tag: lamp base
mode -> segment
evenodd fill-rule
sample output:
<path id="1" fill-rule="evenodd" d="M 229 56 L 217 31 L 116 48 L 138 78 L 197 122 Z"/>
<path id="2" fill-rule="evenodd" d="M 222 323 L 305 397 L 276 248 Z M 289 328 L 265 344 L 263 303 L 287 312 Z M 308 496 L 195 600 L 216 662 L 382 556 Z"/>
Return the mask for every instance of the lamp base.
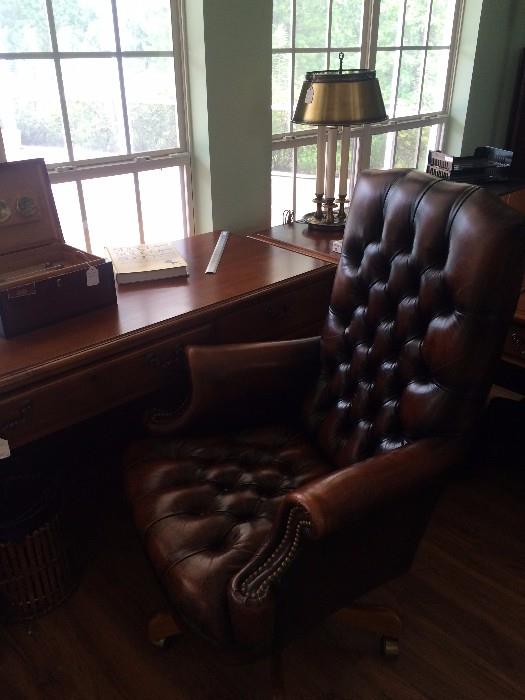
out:
<path id="1" fill-rule="evenodd" d="M 346 216 L 344 219 L 340 219 L 335 215 L 333 223 L 329 223 L 323 218 L 317 218 L 316 212 L 312 212 L 305 215 L 300 219 L 295 222 L 308 224 L 308 228 L 312 230 L 316 230 L 328 232 L 334 232 L 343 231 L 346 223 Z"/>

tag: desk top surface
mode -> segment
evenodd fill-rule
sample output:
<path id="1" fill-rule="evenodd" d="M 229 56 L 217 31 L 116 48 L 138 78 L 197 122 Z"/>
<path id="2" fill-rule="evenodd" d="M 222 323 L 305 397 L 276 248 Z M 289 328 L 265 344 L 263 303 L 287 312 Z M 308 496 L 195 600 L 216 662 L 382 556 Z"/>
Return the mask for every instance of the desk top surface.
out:
<path id="1" fill-rule="evenodd" d="M 294 223 L 273 227 L 270 229 L 253 234 L 253 237 L 260 240 L 264 240 L 278 246 L 330 262 L 338 263 L 340 255 L 332 251 L 332 242 L 341 240 L 343 236 L 343 231 L 333 232 L 329 232 L 318 230 L 310 230 L 307 224 Z"/>
<path id="2" fill-rule="evenodd" d="M 247 297 L 289 280 L 328 267 L 324 261 L 262 243 L 244 236 L 231 234 L 216 274 L 204 274 L 205 270 L 219 233 L 209 233 L 177 241 L 177 247 L 188 263 L 189 277 L 123 285 L 118 288 L 118 305 L 97 310 L 9 339 L 0 339 L 0 391 L 6 391 L 22 383 L 26 383 L 33 373 L 36 380 L 113 353 L 151 339 L 165 335 L 189 318 L 198 316 L 201 311 L 226 304 L 240 297 Z"/>

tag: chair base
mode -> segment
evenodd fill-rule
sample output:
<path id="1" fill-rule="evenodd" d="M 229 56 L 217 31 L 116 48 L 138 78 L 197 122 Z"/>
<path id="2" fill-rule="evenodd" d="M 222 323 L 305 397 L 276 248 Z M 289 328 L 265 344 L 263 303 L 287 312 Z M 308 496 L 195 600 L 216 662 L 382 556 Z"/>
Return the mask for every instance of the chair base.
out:
<path id="1" fill-rule="evenodd" d="M 183 628 L 168 610 L 158 611 L 149 621 L 148 626 L 148 638 L 151 643 L 161 648 L 165 648 L 172 637 L 182 634 Z"/>
<path id="2" fill-rule="evenodd" d="M 399 639 L 401 632 L 402 624 L 401 619 L 397 612 L 390 608 L 382 606 L 355 604 L 348 608 L 342 609 L 336 614 L 338 619 L 345 623 L 350 627 L 364 632 L 368 632 L 380 635 L 380 652 L 385 657 L 394 658 L 399 655 Z"/>
<path id="3" fill-rule="evenodd" d="M 392 609 L 383 606 L 363 605 L 355 605 L 338 611 L 337 616 L 342 622 L 355 629 L 381 635 L 380 642 L 380 650 L 383 657 L 394 658 L 399 655 L 399 640 L 402 624 L 399 615 Z M 170 611 L 165 610 L 157 613 L 150 619 L 148 626 L 148 637 L 151 643 L 161 648 L 165 648 L 172 637 L 182 634 L 184 630 L 183 626 L 178 622 Z M 281 662 L 281 655 L 279 650 L 275 650 L 272 654 L 271 663 L 272 689 L 272 700 L 285 700 L 286 694 Z"/>
<path id="4" fill-rule="evenodd" d="M 386 657 L 395 657 L 399 655 L 399 638 L 402 626 L 401 620 L 397 612 L 392 609 L 383 606 L 365 605 L 356 604 L 338 611 L 337 616 L 343 623 L 355 629 L 380 635 L 380 650 L 382 655 Z M 164 610 L 157 613 L 151 618 L 148 624 L 148 637 L 151 643 L 162 648 L 165 647 L 170 638 L 182 634 L 184 630 L 183 626 L 178 622 L 170 611 Z"/>

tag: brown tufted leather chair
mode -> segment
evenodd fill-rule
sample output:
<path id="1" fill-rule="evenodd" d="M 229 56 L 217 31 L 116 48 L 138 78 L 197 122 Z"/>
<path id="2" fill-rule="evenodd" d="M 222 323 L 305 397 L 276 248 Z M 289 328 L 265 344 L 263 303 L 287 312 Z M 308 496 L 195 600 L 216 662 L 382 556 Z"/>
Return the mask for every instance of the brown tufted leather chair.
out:
<path id="1" fill-rule="evenodd" d="M 175 618 L 222 646 L 263 653 L 329 614 L 350 605 L 365 592 L 408 570 L 444 479 L 462 457 L 490 388 L 492 372 L 519 292 L 525 241 L 522 219 L 492 195 L 475 186 L 441 181 L 412 170 L 362 172 L 355 190 L 323 337 L 272 343 L 187 348 L 193 393 L 181 415 L 153 413 L 148 422 L 154 437 L 133 447 L 129 454 L 128 493 L 146 551 L 169 598 Z M 176 631 L 175 622 L 158 617 L 150 629 L 153 638 Z M 398 621 L 386 611 L 378 611 L 384 634 L 396 636 Z M 354 621 L 367 625 L 363 611 L 355 610 Z"/>

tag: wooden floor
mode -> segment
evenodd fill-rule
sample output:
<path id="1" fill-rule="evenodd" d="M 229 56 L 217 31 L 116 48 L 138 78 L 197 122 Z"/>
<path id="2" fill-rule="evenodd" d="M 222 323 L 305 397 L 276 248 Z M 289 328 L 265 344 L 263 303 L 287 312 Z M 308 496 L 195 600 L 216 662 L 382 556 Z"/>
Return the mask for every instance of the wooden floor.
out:
<path id="1" fill-rule="evenodd" d="M 405 621 L 399 660 L 383 660 L 365 639 L 358 640 L 334 618 L 284 652 L 285 681 L 290 698 L 301 700 L 521 700 L 525 698 L 525 467 L 508 448 L 508 435 L 484 444 L 481 456 L 448 489 L 440 503 L 409 575 L 373 593 L 369 600 L 395 605 Z M 84 446 L 81 458 L 69 459 L 70 519 L 80 575 L 77 591 L 64 605 L 34 623 L 0 626 L 0 699 L 7 700 L 260 700 L 271 697 L 268 662 L 236 667 L 224 665 L 214 650 L 192 636 L 181 637 L 166 651 L 149 646 L 144 633 L 148 617 L 163 604 L 162 594 L 140 550 L 119 490 L 118 467 L 109 465 L 93 473 L 84 467 L 105 440 L 100 438 Z"/>

